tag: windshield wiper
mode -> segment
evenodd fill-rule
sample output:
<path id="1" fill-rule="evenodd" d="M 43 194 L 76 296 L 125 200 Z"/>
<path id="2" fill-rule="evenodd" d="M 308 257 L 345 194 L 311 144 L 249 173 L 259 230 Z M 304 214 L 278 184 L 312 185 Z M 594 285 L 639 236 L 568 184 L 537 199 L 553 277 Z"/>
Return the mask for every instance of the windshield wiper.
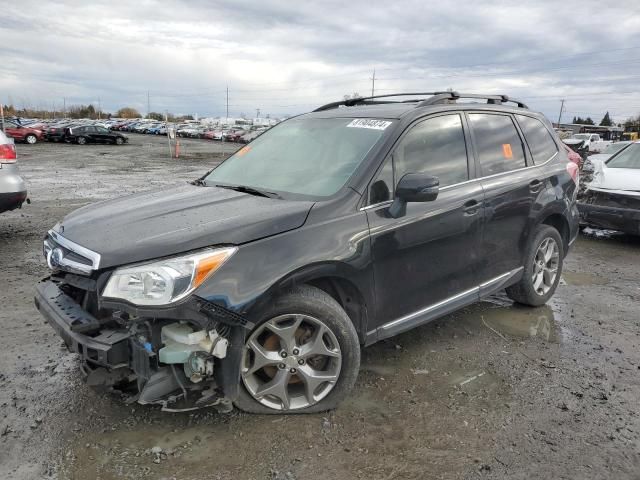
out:
<path id="1" fill-rule="evenodd" d="M 232 190 L 257 196 L 261 196 L 269 198 L 274 198 L 281 199 L 281 196 L 274 192 L 270 192 L 257 189 L 249 186 L 241 185 L 227 185 L 217 184 L 216 187 L 229 189 Z"/>
<path id="2" fill-rule="evenodd" d="M 187 183 L 191 183 L 192 185 L 201 186 L 206 186 L 206 181 L 202 178 L 198 178 Z"/>

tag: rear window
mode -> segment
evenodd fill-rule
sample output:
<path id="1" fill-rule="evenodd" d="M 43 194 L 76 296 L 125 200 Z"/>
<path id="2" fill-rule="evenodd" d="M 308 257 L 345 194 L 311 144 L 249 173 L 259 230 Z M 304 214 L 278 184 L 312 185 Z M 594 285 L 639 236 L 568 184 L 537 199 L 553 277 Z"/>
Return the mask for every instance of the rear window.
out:
<path id="1" fill-rule="evenodd" d="M 640 169 L 640 144 L 634 143 L 609 160 L 606 164 L 608 168 L 617 168 Z"/>
<path id="2" fill-rule="evenodd" d="M 541 164 L 549 160 L 558 151 L 557 146 L 549 132 L 542 122 L 534 118 L 522 115 L 516 115 L 517 120 L 524 134 L 528 146 L 533 158 L 535 164 Z"/>
<path id="3" fill-rule="evenodd" d="M 525 155 L 521 139 L 511 118 L 505 115 L 471 113 L 469 117 L 472 130 L 474 134 L 475 142 L 483 176 L 487 176 L 515 170 L 526 166 Z"/>

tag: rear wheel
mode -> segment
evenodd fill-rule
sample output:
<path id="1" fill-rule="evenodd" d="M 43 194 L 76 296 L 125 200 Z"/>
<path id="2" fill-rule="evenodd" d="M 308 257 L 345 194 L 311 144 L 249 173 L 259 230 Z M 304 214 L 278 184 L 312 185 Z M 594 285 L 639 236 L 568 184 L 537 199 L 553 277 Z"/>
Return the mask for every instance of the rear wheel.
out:
<path id="1" fill-rule="evenodd" d="M 84 137 L 77 137 L 76 142 L 80 145 L 85 145 L 87 143 L 87 139 Z"/>
<path id="2" fill-rule="evenodd" d="M 239 409 L 253 413 L 271 414 L 280 413 L 311 413 L 333 409 L 349 392 L 355 383 L 360 363 L 360 347 L 355 329 L 349 317 L 335 300 L 323 291 L 311 286 L 299 286 L 278 298 L 264 314 L 261 320 L 246 340 L 242 362 L 241 379 L 242 383 L 236 405 Z"/>
<path id="3" fill-rule="evenodd" d="M 28 144 L 33 144 L 37 143 L 37 139 L 36 135 L 32 134 L 28 134 L 25 138 L 25 142 Z"/>
<path id="4" fill-rule="evenodd" d="M 564 256 L 563 242 L 559 233 L 555 228 L 544 224 L 537 227 L 527 251 L 522 279 L 516 284 L 506 289 L 507 295 L 513 300 L 524 305 L 537 306 L 545 304 L 555 292 L 561 276 Z"/>

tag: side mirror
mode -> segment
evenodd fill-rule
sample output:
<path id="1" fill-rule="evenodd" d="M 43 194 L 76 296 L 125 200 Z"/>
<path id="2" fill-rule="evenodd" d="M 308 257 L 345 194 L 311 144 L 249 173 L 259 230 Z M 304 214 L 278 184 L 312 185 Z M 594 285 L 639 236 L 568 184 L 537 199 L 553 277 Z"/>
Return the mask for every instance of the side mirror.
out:
<path id="1" fill-rule="evenodd" d="M 391 216 L 395 218 L 401 217 L 406 213 L 406 202 L 423 202 L 432 201 L 437 198 L 439 191 L 439 181 L 438 177 L 433 176 L 421 173 L 406 173 L 400 180 L 397 185 L 395 192 L 395 198 L 389 209 Z"/>

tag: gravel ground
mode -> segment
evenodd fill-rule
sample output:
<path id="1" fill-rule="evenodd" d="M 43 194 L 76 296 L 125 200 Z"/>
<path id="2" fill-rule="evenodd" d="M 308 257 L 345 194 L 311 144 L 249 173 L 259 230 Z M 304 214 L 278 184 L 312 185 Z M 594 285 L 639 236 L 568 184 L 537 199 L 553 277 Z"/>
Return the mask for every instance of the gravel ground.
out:
<path id="1" fill-rule="evenodd" d="M 123 404 L 118 398 L 98 395 L 81 383 L 75 356 L 66 352 L 61 341 L 33 307 L 33 285 L 48 273 L 41 257 L 41 241 L 46 230 L 66 213 L 85 204 L 151 188 L 166 188 L 202 174 L 235 147 L 203 141 L 183 140 L 183 159 L 169 159 L 165 138 L 131 135 L 130 146 L 83 146 L 59 144 L 18 145 L 19 165 L 29 186 L 32 205 L 0 216 L 0 305 L 0 478 L 148 479 L 447 479 L 472 478 L 527 479 L 640 479 L 640 269 L 640 239 L 593 230 L 579 238 L 566 261 L 562 283 L 550 305 L 534 309 L 518 307 L 501 295 L 364 350 L 362 369 L 353 395 L 335 411 L 317 415 L 273 417 L 234 413 L 223 415 L 208 410 L 177 414 L 161 413 L 157 408 Z"/>

